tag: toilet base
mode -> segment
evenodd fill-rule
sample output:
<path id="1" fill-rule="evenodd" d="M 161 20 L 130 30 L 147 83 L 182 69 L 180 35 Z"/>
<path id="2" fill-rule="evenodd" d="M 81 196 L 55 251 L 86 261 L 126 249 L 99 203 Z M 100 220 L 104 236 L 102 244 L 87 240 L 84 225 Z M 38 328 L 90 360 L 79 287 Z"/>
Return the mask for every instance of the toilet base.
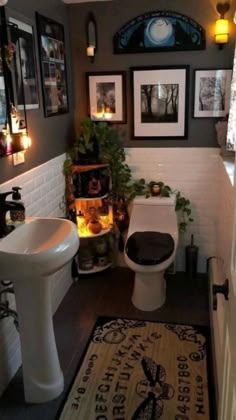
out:
<path id="1" fill-rule="evenodd" d="M 132 302 L 135 307 L 140 310 L 145 311 L 151 311 L 155 310 L 159 308 L 164 304 L 166 296 L 166 282 L 164 276 L 164 272 L 144 273 L 135 272 L 135 280 L 133 293 L 132 298 Z"/>

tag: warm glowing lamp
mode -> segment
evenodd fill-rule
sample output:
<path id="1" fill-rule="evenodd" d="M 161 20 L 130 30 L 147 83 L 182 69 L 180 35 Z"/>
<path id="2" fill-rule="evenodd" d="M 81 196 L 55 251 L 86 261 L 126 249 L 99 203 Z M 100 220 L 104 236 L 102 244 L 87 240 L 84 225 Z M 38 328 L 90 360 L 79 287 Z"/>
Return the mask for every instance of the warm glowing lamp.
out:
<path id="1" fill-rule="evenodd" d="M 229 26 L 228 19 L 225 19 L 225 13 L 229 10 L 230 6 L 229 3 L 218 3 L 216 7 L 217 10 L 220 15 L 220 19 L 216 20 L 215 31 L 215 41 L 218 45 L 221 50 L 223 46 L 223 45 L 228 43 L 229 35 Z"/>
<path id="2" fill-rule="evenodd" d="M 226 19 L 219 19 L 216 21 L 215 34 L 215 40 L 218 45 L 221 46 L 224 44 L 228 43 L 229 34 L 228 27 L 228 20 Z"/>
<path id="3" fill-rule="evenodd" d="M 24 150 L 28 149 L 31 145 L 31 139 L 27 134 L 23 134 L 21 138 L 22 147 Z"/>

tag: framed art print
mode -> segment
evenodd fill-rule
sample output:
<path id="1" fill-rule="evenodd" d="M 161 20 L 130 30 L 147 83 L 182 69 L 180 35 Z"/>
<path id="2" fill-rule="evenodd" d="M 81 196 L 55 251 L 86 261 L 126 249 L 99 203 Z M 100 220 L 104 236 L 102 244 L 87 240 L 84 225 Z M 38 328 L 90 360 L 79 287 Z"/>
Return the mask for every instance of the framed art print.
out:
<path id="1" fill-rule="evenodd" d="M 4 77 L 2 71 L 0 70 L 0 110 L 0 133 L 4 129 L 6 125 L 7 115 L 6 96 L 5 90 L 5 86 Z M 0 151 L 1 152 L 1 149 Z M 1 153 L 0 154 L 1 156 Z"/>
<path id="2" fill-rule="evenodd" d="M 67 87 L 66 64 L 65 51 L 64 32 L 64 28 L 62 24 L 58 23 L 51 19 L 36 13 L 36 17 L 38 37 L 40 60 L 42 85 L 44 108 L 44 112 L 46 117 L 62 114 L 68 112 L 68 94 Z"/>
<path id="3" fill-rule="evenodd" d="M 92 73 L 87 73 L 88 88 L 89 96 L 89 114 L 91 119 L 95 121 L 107 121 L 119 123 L 124 123 L 126 118 L 125 95 L 125 72 L 94 72 Z"/>
<path id="4" fill-rule="evenodd" d="M 33 27 L 14 18 L 10 17 L 8 21 L 15 25 L 16 29 L 12 28 L 13 40 L 16 46 L 16 51 L 13 62 L 13 84 L 15 104 L 19 110 L 23 109 L 25 103 L 25 109 L 27 110 L 39 108 L 38 85 L 35 54 L 34 41 Z"/>
<path id="5" fill-rule="evenodd" d="M 156 138 L 168 139 L 181 138 L 186 138 L 187 134 L 187 120 L 186 116 L 187 108 L 187 97 L 188 77 L 189 69 L 187 65 L 180 67 L 160 67 L 138 68 L 131 68 L 132 88 L 133 112 L 133 136 L 135 139 Z"/>
<path id="6" fill-rule="evenodd" d="M 230 90 L 232 74 L 232 70 L 228 69 L 218 69 L 214 70 L 195 70 L 194 95 L 194 111 L 193 115 L 195 118 L 204 117 L 225 117 L 229 113 L 230 97 Z"/>
<path id="7" fill-rule="evenodd" d="M 160 10 L 153 12 L 146 12 L 142 15 L 136 16 L 122 26 L 118 32 L 116 32 L 113 38 L 114 53 L 119 54 L 170 51 L 197 50 L 205 49 L 205 29 L 194 20 L 185 15 L 171 11 Z"/>

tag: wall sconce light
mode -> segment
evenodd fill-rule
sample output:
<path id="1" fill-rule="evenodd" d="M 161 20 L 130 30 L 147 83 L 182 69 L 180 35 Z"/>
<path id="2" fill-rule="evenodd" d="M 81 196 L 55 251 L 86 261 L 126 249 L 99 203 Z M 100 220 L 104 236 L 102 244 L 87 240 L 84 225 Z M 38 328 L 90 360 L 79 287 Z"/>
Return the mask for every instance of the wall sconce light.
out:
<path id="1" fill-rule="evenodd" d="M 6 4 L 7 0 L 0 0 L 0 62 L 1 79 L 2 99 L 1 103 L 3 108 L 3 115 L 0 126 L 0 157 L 7 156 L 28 149 L 32 143 L 28 136 L 26 112 L 23 87 L 23 80 L 22 67 L 21 69 L 20 80 L 21 80 L 23 95 L 23 102 L 20 112 L 15 106 L 15 82 L 12 74 L 13 72 L 12 61 L 16 52 L 16 50 L 20 58 L 20 44 L 14 42 L 18 39 L 18 29 L 17 25 L 11 23 L 6 20 L 5 8 L 1 6 Z"/>
<path id="2" fill-rule="evenodd" d="M 4 156 L 11 154 L 17 153 L 24 150 L 28 149 L 31 145 L 31 140 L 28 134 L 27 130 L 26 121 L 20 119 L 19 115 L 15 107 L 11 105 L 10 121 L 11 119 L 11 129 L 8 123 L 7 123 L 5 128 L 3 128 L 1 134 L 0 138 L 1 144 L 1 151 L 0 156 L 4 151 Z"/>
<path id="3" fill-rule="evenodd" d="M 224 44 L 228 44 L 229 32 L 228 23 L 228 19 L 225 19 L 225 15 L 228 11 L 230 8 L 230 4 L 226 2 L 227 3 L 218 3 L 216 6 L 217 11 L 220 15 L 220 19 L 216 20 L 215 29 L 215 41 L 218 45 L 219 49 L 222 49 Z"/>
<path id="4" fill-rule="evenodd" d="M 87 42 L 87 48 L 86 53 L 87 51 L 87 56 L 89 57 L 91 62 L 93 62 L 97 48 L 97 35 L 96 22 L 92 13 L 91 12 L 88 16 L 86 28 Z"/>

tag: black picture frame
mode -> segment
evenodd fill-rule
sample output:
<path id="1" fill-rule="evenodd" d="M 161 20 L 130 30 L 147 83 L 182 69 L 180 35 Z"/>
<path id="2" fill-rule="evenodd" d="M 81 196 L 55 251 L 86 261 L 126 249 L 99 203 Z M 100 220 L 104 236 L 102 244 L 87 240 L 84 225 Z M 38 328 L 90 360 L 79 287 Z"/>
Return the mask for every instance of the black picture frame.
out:
<path id="1" fill-rule="evenodd" d="M 220 118 L 228 116 L 230 105 L 231 84 L 232 74 L 232 69 L 194 69 L 194 94 L 193 117 L 196 118 Z"/>
<path id="2" fill-rule="evenodd" d="M 62 24 L 55 21 L 36 12 L 36 18 L 40 64 L 44 111 L 45 117 L 49 117 L 66 113 L 69 111 L 68 98 L 67 76 L 66 67 L 66 58 L 64 34 L 64 27 Z"/>
<path id="3" fill-rule="evenodd" d="M 38 78 L 35 51 L 35 42 L 33 26 L 12 17 L 9 17 L 9 22 L 13 24 L 17 29 L 12 31 L 15 35 L 16 39 L 12 38 L 16 45 L 16 52 L 13 61 L 13 78 L 14 100 L 15 105 L 19 111 L 24 109 L 28 110 L 39 109 Z"/>
<path id="4" fill-rule="evenodd" d="M 162 66 L 152 67 L 131 67 L 131 85 L 133 113 L 133 130 L 132 134 L 134 139 L 179 139 L 187 139 L 188 117 L 188 97 L 187 93 L 189 84 L 189 65 L 184 66 L 170 66 L 166 67 Z"/>
<path id="5" fill-rule="evenodd" d="M 105 121 L 113 123 L 126 123 L 126 102 L 125 95 L 126 91 L 125 87 L 126 81 L 126 73 L 121 71 L 113 71 L 109 72 L 86 72 L 88 91 L 88 110 L 90 117 L 93 121 Z"/>

